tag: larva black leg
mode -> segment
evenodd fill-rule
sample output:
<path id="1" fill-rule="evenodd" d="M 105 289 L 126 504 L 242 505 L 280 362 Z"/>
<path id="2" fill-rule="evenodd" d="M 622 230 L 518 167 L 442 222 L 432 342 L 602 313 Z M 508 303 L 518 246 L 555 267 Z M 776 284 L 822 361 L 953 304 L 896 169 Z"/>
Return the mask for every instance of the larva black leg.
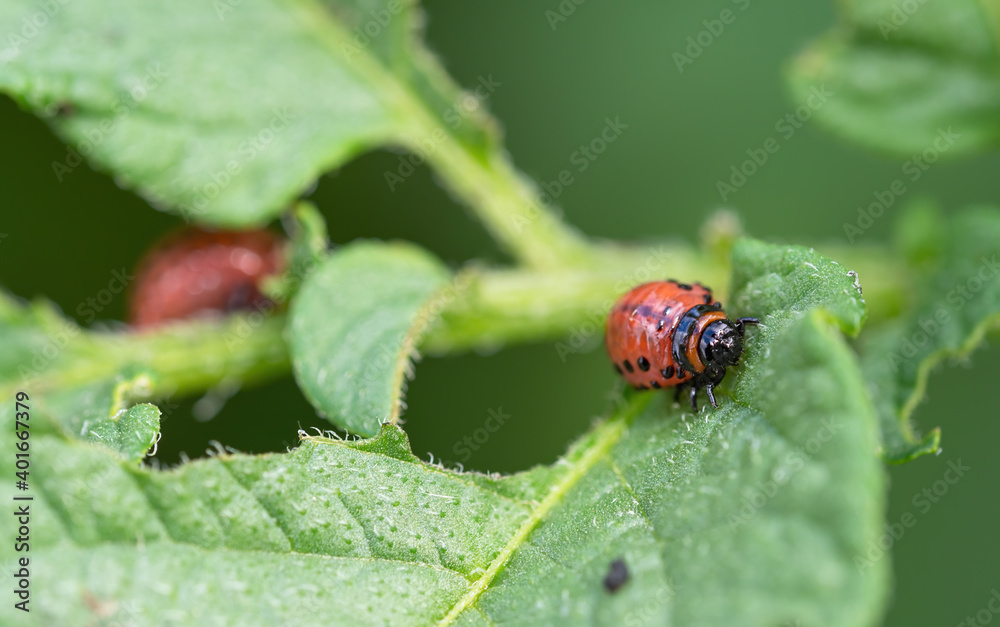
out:
<path id="1" fill-rule="evenodd" d="M 674 403 L 679 405 L 680 401 L 680 397 L 681 393 L 685 386 L 680 384 L 675 387 L 674 398 Z"/>
<path id="2" fill-rule="evenodd" d="M 745 331 L 745 325 L 751 324 L 756 325 L 760 324 L 759 319 L 750 317 L 745 317 L 739 319 L 734 322 L 734 326 L 737 331 L 741 335 L 743 335 Z"/>
<path id="3" fill-rule="evenodd" d="M 714 397 L 713 388 L 714 387 L 711 383 L 706 386 L 706 392 L 711 404 L 715 408 L 719 407 L 718 406 Z"/>
<path id="4" fill-rule="evenodd" d="M 692 385 L 690 392 L 690 400 L 693 411 L 697 413 L 698 409 L 697 402 L 697 396 L 698 388 Z"/>

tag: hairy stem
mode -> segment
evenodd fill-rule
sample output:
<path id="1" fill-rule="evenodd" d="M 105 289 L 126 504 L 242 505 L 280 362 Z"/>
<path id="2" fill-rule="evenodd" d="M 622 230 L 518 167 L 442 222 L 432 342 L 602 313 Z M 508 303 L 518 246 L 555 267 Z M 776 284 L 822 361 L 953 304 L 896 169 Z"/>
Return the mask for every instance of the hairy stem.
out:
<path id="1" fill-rule="evenodd" d="M 252 383 L 273 378 L 290 371 L 290 356 L 284 339 L 285 315 L 278 314 L 267 317 L 257 314 L 237 315 L 218 322 L 200 321 L 170 326 L 152 332 L 128 333 L 86 332 L 76 338 L 61 357 L 24 384 L 32 389 L 59 389 L 112 377 L 124 371 L 145 372 L 152 377 L 154 388 L 151 398 L 177 394 L 181 396 L 202 391 L 224 382 Z"/>
<path id="2" fill-rule="evenodd" d="M 469 271 L 456 280 L 458 298 L 443 311 L 439 320 L 428 332 L 420 346 L 423 351 L 432 354 L 452 353 L 475 348 L 497 348 L 507 344 L 569 337 L 575 341 L 591 341 L 603 336 L 604 320 L 615 299 L 636 284 L 665 278 L 698 276 L 705 284 L 716 288 L 721 297 L 725 296 L 727 267 L 686 247 L 670 246 L 651 246 L 645 250 L 619 250 L 617 257 L 606 250 L 602 268 L 535 272 L 519 270 Z"/>
<path id="3" fill-rule="evenodd" d="M 366 52 L 351 59 L 351 69 L 377 88 L 383 99 L 407 125 L 408 130 L 400 140 L 403 146 L 429 162 L 448 188 L 471 208 L 495 239 L 520 263 L 535 268 L 573 267 L 593 260 L 589 243 L 574 229 L 566 224 L 539 199 L 537 189 L 513 167 L 500 142 L 491 140 L 484 145 L 472 145 L 462 138 L 442 117 L 445 111 L 433 111 L 441 102 L 423 97 L 407 76 L 399 76 L 379 56 Z M 342 47 L 352 42 L 352 36 L 323 4 L 303 0 L 290 3 L 305 23 L 317 25 L 316 36 L 338 55 L 343 54 Z M 430 55 L 418 47 L 410 52 L 414 63 L 445 93 L 451 93 L 450 82 Z M 482 127 L 493 123 L 481 113 L 476 113 Z M 457 103 L 447 103 L 444 107 L 453 107 Z"/>
<path id="4" fill-rule="evenodd" d="M 547 271 L 469 269 L 459 275 L 455 283 L 454 297 L 419 343 L 422 353 L 447 354 L 519 343 L 563 338 L 568 351 L 591 348 L 601 342 L 605 317 L 614 299 L 631 287 L 642 282 L 670 277 L 685 278 L 695 277 L 715 289 L 717 296 L 725 303 L 728 266 L 717 257 L 701 254 L 686 246 L 651 246 L 645 249 L 604 249 L 602 268 Z M 249 384 L 289 373 L 290 359 L 284 336 L 286 315 L 279 313 L 238 315 L 219 321 L 195 321 L 144 333 L 86 332 L 76 337 L 61 357 L 36 376 L 32 386 L 58 388 L 100 380 L 129 370 L 149 373 L 155 387 L 153 397 L 196 393 L 224 382 Z M 904 272 L 889 259 L 858 253 L 846 266 L 859 268 L 874 321 L 896 313 L 905 293 Z"/>
<path id="5" fill-rule="evenodd" d="M 465 146 L 448 138 L 435 150 L 428 154 L 428 158 L 452 192 L 465 201 L 484 224 L 494 239 L 516 259 L 526 266 L 542 269 L 582 266 L 591 262 L 593 258 L 590 245 L 578 231 L 565 223 L 542 201 L 536 186 L 516 170 L 504 154 L 491 154 L 484 160 L 470 153 Z"/>

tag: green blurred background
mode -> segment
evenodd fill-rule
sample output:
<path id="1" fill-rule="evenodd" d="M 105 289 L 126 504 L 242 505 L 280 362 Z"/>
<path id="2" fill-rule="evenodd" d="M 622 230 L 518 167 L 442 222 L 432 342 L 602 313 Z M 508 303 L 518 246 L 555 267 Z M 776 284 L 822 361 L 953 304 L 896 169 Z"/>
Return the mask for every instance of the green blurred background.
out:
<path id="1" fill-rule="evenodd" d="M 562 2 L 576 9 L 553 29 L 545 11 L 559 11 L 557 2 L 448 3 L 432 0 L 427 5 L 429 44 L 460 84 L 473 87 L 482 76 L 501 83 L 487 103 L 502 124 L 515 163 L 538 181 L 555 179 L 577 149 L 599 135 L 606 117 L 618 117 L 629 128 L 557 198 L 568 220 L 590 235 L 621 239 L 694 238 L 706 216 L 723 205 L 738 210 L 749 233 L 766 239 L 807 244 L 847 244 L 842 225 L 857 218 L 857 208 L 899 176 L 903 160 L 886 159 L 844 143 L 807 122 L 726 204 L 721 202 L 714 183 L 775 132 L 775 123 L 795 108 L 786 96 L 781 71 L 794 54 L 836 21 L 830 3 L 750 2 L 745 11 L 729 0 L 693 4 Z M 921 427 L 943 426 L 944 452 L 889 471 L 892 481 L 888 522 L 912 511 L 918 521 L 894 546 L 895 589 L 887 625 L 956 625 L 985 607 L 994 588 L 1000 589 L 1000 542 L 994 532 L 1000 504 L 995 486 L 1000 460 L 992 451 L 1000 435 L 995 382 L 1000 375 L 1000 351 L 982 348 L 969 363 L 950 364 L 937 371 L 915 419 Z M 112 271 L 132 266 L 152 241 L 182 222 L 153 209 L 105 175 L 81 166 L 58 184 L 50 164 L 65 157 L 65 148 L 41 122 L 0 97 L 0 129 L 7 155 L 0 177 L 6 203 L 0 233 L 0 282 L 20 296 L 48 296 L 70 314 L 111 280 Z M 409 388 L 406 426 L 416 454 L 461 462 L 454 445 L 483 425 L 490 409 L 510 415 L 505 425 L 465 462 L 466 468 L 508 472 L 551 461 L 606 408 L 615 381 L 598 340 L 562 361 L 552 343 L 511 348 L 494 354 L 423 360 Z M 398 155 L 383 151 L 367 155 L 322 179 L 312 196 L 327 218 L 333 238 L 341 242 L 357 237 L 406 238 L 425 246 L 455 266 L 473 258 L 504 259 L 482 228 L 438 186 L 426 166 L 390 192 L 382 174 L 396 166 Z M 167 401 L 159 459 L 167 464 L 202 455 L 212 439 L 251 453 L 282 449 L 295 444 L 297 427 L 323 426 L 290 378 L 238 393 L 213 420 L 196 421 L 191 398 Z M 1000 154 L 934 165 L 906 194 L 904 201 L 927 195 L 952 210 L 969 203 L 1000 201 L 996 178 Z M 737 19 L 680 74 L 671 58 L 726 7 L 735 11 Z M 911 501 L 959 459 L 973 469 L 925 513 Z M 887 241 L 898 203 L 859 240 L 868 244 Z M 124 316 L 124 299 L 118 298 L 99 316 L 110 324 Z"/>

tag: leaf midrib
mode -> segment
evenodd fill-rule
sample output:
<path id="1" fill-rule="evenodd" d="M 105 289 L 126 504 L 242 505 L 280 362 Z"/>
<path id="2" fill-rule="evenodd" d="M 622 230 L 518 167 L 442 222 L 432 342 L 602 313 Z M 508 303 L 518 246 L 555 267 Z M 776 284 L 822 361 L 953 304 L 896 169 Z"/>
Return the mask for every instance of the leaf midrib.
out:
<path id="1" fill-rule="evenodd" d="M 632 421 L 646 406 L 652 400 L 652 395 L 639 395 L 629 401 L 628 406 L 613 418 L 605 422 L 592 431 L 590 436 L 597 444 L 589 448 L 576 460 L 570 464 L 570 469 L 551 486 L 547 495 L 533 510 L 490 565 L 484 575 L 473 584 L 465 594 L 438 623 L 438 627 L 444 627 L 452 624 L 461 613 L 471 608 L 514 554 L 546 516 L 595 464 L 604 459 L 613 446 L 618 443 Z"/>

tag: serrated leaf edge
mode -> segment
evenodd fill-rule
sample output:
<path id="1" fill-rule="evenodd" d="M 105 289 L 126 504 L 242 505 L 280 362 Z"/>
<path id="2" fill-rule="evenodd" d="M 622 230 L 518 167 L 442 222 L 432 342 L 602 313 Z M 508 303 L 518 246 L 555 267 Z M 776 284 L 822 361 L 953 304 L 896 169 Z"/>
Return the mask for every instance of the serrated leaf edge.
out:
<path id="1" fill-rule="evenodd" d="M 988 332 L 995 328 L 1000 328 L 1000 311 L 986 317 L 980 321 L 962 344 L 955 348 L 944 347 L 932 352 L 918 366 L 915 386 L 912 393 L 897 413 L 903 435 L 913 446 L 901 456 L 884 456 L 886 462 L 894 464 L 903 464 L 926 454 L 940 452 L 941 427 L 936 427 L 929 431 L 922 439 L 918 439 L 911 423 L 912 414 L 925 397 L 927 384 L 931 370 L 947 358 L 965 358 L 981 343 Z"/>

